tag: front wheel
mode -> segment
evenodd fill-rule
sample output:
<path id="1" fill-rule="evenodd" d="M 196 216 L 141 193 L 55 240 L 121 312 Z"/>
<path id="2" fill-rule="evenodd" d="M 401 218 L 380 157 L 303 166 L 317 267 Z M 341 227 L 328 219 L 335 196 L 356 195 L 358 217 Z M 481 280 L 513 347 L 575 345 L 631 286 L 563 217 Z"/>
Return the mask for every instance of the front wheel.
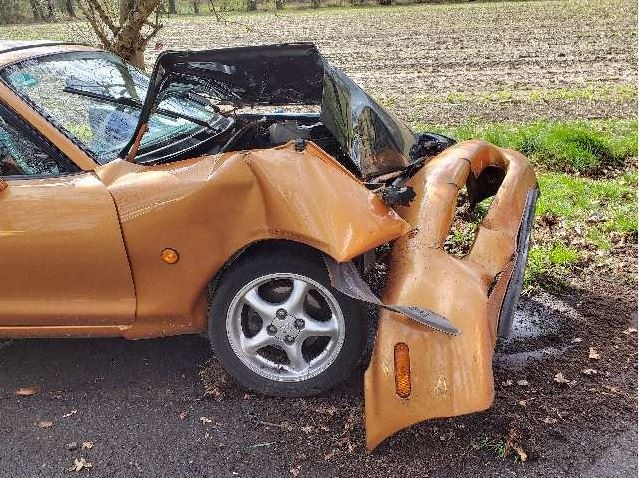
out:
<path id="1" fill-rule="evenodd" d="M 209 325 L 211 344 L 219 360 L 229 373 L 244 386 L 267 395 L 282 396 L 308 396 L 328 390 L 351 375 L 357 365 L 365 344 L 365 322 L 361 307 L 356 301 L 343 295 L 330 285 L 325 265 L 317 252 L 296 244 L 278 245 L 261 246 L 244 254 L 225 271 L 214 294 L 210 310 Z"/>

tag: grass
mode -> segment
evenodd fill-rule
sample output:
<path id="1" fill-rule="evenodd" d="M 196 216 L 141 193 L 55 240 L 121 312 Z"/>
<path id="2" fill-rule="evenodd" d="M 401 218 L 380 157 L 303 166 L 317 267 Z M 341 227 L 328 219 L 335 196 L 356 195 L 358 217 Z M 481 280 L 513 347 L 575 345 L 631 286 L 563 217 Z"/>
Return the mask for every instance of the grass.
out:
<path id="1" fill-rule="evenodd" d="M 535 233 L 525 280 L 529 287 L 550 278 L 562 283 L 565 277 L 592 266 L 598 267 L 608 263 L 614 248 L 614 242 L 621 237 L 630 237 L 630 241 L 636 241 L 638 226 L 637 187 L 638 175 L 635 167 L 628 167 L 627 159 L 637 155 L 637 120 L 607 120 L 606 121 L 542 122 L 521 125 L 503 124 L 466 125 L 459 127 L 445 127 L 418 125 L 417 130 L 438 131 L 460 139 L 480 138 L 501 146 L 520 150 L 538 164 L 538 176 L 541 194 L 538 201 L 536 213 L 538 226 Z M 474 238 L 476 225 L 484 215 L 487 204 L 481 203 L 476 211 L 456 223 L 445 245 L 451 252 L 462 255 L 468 252 Z M 603 177 L 595 175 L 607 168 L 620 168 Z M 544 225 L 549 221 L 554 222 L 552 226 Z"/>
<path id="2" fill-rule="evenodd" d="M 482 124 L 475 123 L 454 127 L 449 127 L 419 123 L 414 126 L 417 131 L 434 131 L 449 135 L 461 141 L 472 138 L 483 139 L 499 146 L 517 150 L 528 156 L 535 164 L 547 170 L 594 175 L 610 168 L 619 168 L 628 158 L 637 157 L 637 120 L 585 120 L 581 121 L 548 122 L 543 121 L 522 125 L 503 123 Z"/>
<path id="3" fill-rule="evenodd" d="M 545 217 L 549 215 L 558 221 L 553 232 L 537 233 L 535 243 L 531 248 L 525 282 L 529 285 L 537 283 L 544 277 L 551 277 L 561 282 L 565 276 L 575 271 L 576 267 L 590 260 L 603 263 L 613 248 L 612 237 L 629 236 L 636 238 L 638 229 L 637 210 L 637 171 L 633 169 L 611 178 L 603 179 L 594 179 L 572 176 L 562 173 L 552 172 L 539 174 L 541 195 L 539 199 L 536 213 L 538 217 Z"/>
<path id="4" fill-rule="evenodd" d="M 637 85 L 633 83 L 607 84 L 593 84 L 568 88 L 541 89 L 525 90 L 504 90 L 485 92 L 467 92 L 457 91 L 439 95 L 425 95 L 416 97 L 412 100 L 417 104 L 449 104 L 472 103 L 485 104 L 507 102 L 530 103 L 564 100 L 608 100 L 625 101 L 637 99 Z M 383 97 L 379 100 L 385 104 L 392 104 L 397 102 L 398 98 L 392 95 Z"/>

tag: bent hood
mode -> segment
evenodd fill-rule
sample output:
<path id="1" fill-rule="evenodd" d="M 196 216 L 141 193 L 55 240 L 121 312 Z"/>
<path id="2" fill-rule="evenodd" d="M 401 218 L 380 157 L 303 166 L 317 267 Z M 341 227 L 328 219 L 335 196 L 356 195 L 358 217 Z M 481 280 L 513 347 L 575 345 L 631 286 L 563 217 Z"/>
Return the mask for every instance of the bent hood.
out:
<path id="1" fill-rule="evenodd" d="M 329 64 L 312 43 L 286 44 L 185 52 L 167 51 L 158 56 L 151 76 L 150 85 L 135 133 L 122 153 L 125 158 L 166 91 L 174 88 L 185 89 L 195 87 L 208 93 L 214 102 L 240 107 L 253 106 L 279 106 L 292 105 L 321 106 L 320 119 L 336 138 L 364 179 L 405 168 L 417 158 L 411 158 L 411 148 L 417 139 L 409 127 L 381 106 L 340 70 Z"/>

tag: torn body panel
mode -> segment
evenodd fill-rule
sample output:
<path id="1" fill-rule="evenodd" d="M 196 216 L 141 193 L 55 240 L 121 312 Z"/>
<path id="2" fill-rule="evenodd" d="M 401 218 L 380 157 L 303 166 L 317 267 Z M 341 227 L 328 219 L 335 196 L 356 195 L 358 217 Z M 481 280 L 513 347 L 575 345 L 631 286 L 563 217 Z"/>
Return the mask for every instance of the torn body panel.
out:
<path id="1" fill-rule="evenodd" d="M 530 229 L 523 217 L 534 208 L 534 198 L 529 200 L 529 192 L 537 189 L 536 177 L 526 158 L 517 152 L 501 149 L 480 141 L 470 141 L 451 147 L 430 161 L 408 181 L 418 195 L 409 208 L 398 207 L 397 212 L 413 227 L 412 231 L 395 242 L 391 257 L 390 271 L 383 299 L 383 303 L 399 303 L 425 308 L 445 317 L 461 332 L 455 337 L 439 333 L 390 310 L 381 310 L 373 356 L 365 375 L 365 401 L 367 446 L 371 450 L 387 437 L 407 426 L 430 418 L 447 417 L 483 410 L 490 406 L 494 396 L 492 366 L 492 358 L 502 301 L 510 282 L 520 230 L 524 221 L 527 236 Z M 451 256 L 442 249 L 452 224 L 458 192 L 472 174 L 476 179 L 487 167 L 496 167 L 506 172 L 486 217 L 478 228 L 474 244 L 469 254 L 462 258 Z M 395 347 L 399 344 L 406 344 L 410 358 L 410 394 L 403 399 L 396 389 Z M 496 280 L 493 294 L 489 297 L 489 289 Z"/>
<path id="2" fill-rule="evenodd" d="M 307 143 L 303 151 L 297 151 L 293 142 L 278 148 L 229 153 L 148 167 L 117 160 L 98 169 L 98 174 L 111 193 L 117 206 L 136 288 L 137 307 L 136 322 L 125 334 L 129 338 L 200 332 L 206 329 L 205 294 L 209 281 L 236 252 L 255 242 L 272 239 L 283 239 L 301 242 L 323 252 L 339 262 L 348 261 L 377 246 L 401 236 L 408 231 L 409 225 L 341 165 L 314 144 Z M 161 259 L 160 254 L 165 247 L 179 251 L 180 261 L 168 267 Z M 349 198 L 349 206 L 344 208 L 344 198 Z"/>

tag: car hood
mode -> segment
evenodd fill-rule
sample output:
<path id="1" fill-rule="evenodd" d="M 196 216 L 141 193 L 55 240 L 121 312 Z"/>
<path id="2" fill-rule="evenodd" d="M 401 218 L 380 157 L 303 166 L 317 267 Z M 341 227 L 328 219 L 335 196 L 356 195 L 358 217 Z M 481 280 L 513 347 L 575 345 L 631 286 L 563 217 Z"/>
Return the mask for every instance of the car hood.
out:
<path id="1" fill-rule="evenodd" d="M 410 154 L 417 138 L 409 127 L 380 105 L 339 69 L 331 65 L 319 52 L 316 46 L 310 43 L 285 44 L 197 51 L 166 51 L 158 56 L 151 76 L 149 88 L 135 133 L 122 154 L 126 158 L 164 94 L 170 89 L 196 87 L 207 92 L 215 101 L 240 107 L 253 106 L 285 106 L 290 105 L 321 106 L 320 119 L 335 137 L 363 178 L 370 178 L 405 168 L 418 158 Z"/>

